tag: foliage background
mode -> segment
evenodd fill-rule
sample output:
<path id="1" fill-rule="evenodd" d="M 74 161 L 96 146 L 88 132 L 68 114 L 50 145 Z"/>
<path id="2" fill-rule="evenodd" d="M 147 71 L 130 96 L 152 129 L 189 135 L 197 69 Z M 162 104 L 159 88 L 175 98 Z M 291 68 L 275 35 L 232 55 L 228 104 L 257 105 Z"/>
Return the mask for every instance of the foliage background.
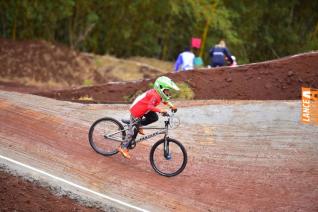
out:
<path id="1" fill-rule="evenodd" d="M 206 64 L 209 63 L 208 50 L 221 39 L 225 40 L 229 49 L 238 59 L 239 63 L 244 63 L 268 60 L 293 54 L 318 49 L 318 1 L 304 0 L 280 0 L 276 1 L 264 0 L 244 0 L 240 1 L 220 0 L 163 0 L 159 1 L 151 0 L 118 0 L 110 1 L 88 0 L 0 0 L 0 36 L 16 40 L 33 39 L 42 39 L 52 42 L 59 42 L 78 50 L 100 54 L 109 54 L 124 58 L 135 56 L 151 57 L 166 60 L 174 61 L 179 53 L 190 44 L 191 37 L 200 37 L 204 40 L 201 52 Z"/>

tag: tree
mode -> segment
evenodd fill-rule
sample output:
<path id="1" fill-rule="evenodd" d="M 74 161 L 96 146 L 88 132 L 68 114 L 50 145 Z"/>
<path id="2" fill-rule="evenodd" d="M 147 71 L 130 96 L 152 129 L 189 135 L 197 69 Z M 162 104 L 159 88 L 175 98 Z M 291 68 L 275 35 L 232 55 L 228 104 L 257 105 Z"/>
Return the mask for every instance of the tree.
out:
<path id="1" fill-rule="evenodd" d="M 237 56 L 239 63 L 261 61 L 280 57 L 308 50 L 317 49 L 318 23 L 318 2 L 307 0 L 287 0 L 277 1 L 261 0 L 257 1 L 247 0 L 241 1 L 219 0 L 185 0 L 181 1 L 169 0 L 156 1 L 146 0 L 123 0 L 111 1 L 89 0 L 9 0 L 0 2 L 0 32 L 1 36 L 12 39 L 44 39 L 50 41 L 63 43 L 75 49 L 102 54 L 110 54 L 122 57 L 140 56 L 153 57 L 168 60 L 175 60 L 179 52 L 189 45 L 191 37 L 203 37 L 202 55 L 204 59 L 208 60 L 207 50 L 221 39 L 225 39 L 230 51 Z"/>

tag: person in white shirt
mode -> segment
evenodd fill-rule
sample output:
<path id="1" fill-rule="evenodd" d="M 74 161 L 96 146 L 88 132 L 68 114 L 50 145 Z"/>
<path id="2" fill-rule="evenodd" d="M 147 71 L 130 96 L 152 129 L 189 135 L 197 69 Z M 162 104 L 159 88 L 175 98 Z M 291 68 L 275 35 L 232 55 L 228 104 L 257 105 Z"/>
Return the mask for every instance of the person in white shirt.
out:
<path id="1" fill-rule="evenodd" d="M 193 52 L 191 52 L 189 48 L 186 48 L 185 51 L 179 54 L 177 59 L 176 61 L 175 68 L 175 72 L 177 72 L 181 69 L 183 71 L 194 69 L 194 60 L 195 56 Z"/>

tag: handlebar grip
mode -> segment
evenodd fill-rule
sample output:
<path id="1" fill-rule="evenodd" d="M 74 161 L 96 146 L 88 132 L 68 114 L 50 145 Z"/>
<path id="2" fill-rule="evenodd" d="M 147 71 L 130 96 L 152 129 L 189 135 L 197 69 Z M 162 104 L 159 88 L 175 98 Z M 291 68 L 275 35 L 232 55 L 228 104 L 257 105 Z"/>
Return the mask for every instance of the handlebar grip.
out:
<path id="1" fill-rule="evenodd" d="M 169 116 L 168 112 L 161 112 L 162 116 Z"/>

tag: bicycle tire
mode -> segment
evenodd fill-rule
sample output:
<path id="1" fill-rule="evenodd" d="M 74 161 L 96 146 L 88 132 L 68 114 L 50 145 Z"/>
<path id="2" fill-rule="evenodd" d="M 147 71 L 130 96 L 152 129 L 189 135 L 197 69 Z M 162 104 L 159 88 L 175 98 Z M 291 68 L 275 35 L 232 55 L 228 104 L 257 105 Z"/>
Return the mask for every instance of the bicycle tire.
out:
<path id="1" fill-rule="evenodd" d="M 116 129 L 119 132 L 118 139 L 122 139 L 122 141 L 124 141 L 126 134 L 126 133 L 123 126 L 120 122 L 115 119 L 107 117 L 96 120 L 90 127 L 88 136 L 90 145 L 95 151 L 96 152 L 102 155 L 107 156 L 111 156 L 118 153 L 117 149 L 120 144 L 120 142 L 105 138 L 104 134 L 108 133 L 115 132 Z M 105 124 L 105 126 L 110 126 L 113 128 L 112 129 L 105 127 L 104 127 L 100 125 Z M 99 137 L 94 138 L 95 135 Z M 104 150 L 106 149 L 111 149 L 109 150 Z M 97 142 L 97 138 L 99 139 Z"/>
<path id="2" fill-rule="evenodd" d="M 176 151 L 175 155 L 172 155 L 172 157 L 176 156 L 182 157 L 182 162 L 180 163 L 180 167 L 176 169 L 176 170 L 172 172 L 168 172 L 161 170 L 163 168 L 160 168 L 158 162 L 156 163 L 154 158 L 157 151 L 162 151 L 162 160 L 164 156 L 165 157 L 163 154 L 164 154 L 163 146 L 164 146 L 165 139 L 162 139 L 156 142 L 153 146 L 150 152 L 150 161 L 151 165 L 156 172 L 162 176 L 171 177 L 175 176 L 179 174 L 185 169 L 187 162 L 187 154 L 186 150 L 182 144 L 178 141 L 174 139 L 168 138 L 167 137 L 168 143 L 168 145 L 171 146 L 171 144 L 175 144 L 176 145 L 175 149 L 175 150 L 180 151 L 181 149 L 181 152 L 177 153 Z M 168 160 L 169 159 L 164 158 L 167 162 Z M 179 148 L 179 150 L 176 149 L 177 148 Z M 161 146 L 162 144 L 162 148 Z"/>

